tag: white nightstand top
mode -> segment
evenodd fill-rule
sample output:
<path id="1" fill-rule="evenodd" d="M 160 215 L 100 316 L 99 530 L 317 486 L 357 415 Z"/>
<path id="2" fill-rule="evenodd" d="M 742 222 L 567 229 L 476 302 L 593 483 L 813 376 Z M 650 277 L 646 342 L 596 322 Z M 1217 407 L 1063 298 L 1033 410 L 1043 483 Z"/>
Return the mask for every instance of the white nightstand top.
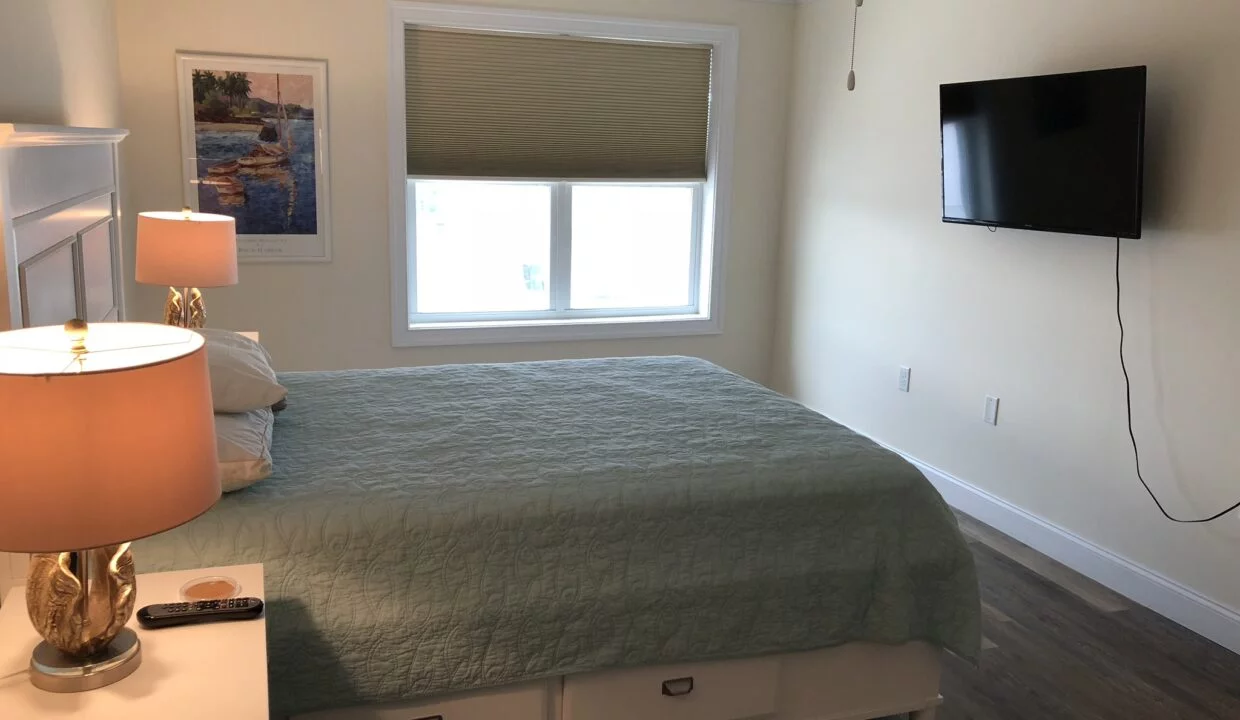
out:
<path id="1" fill-rule="evenodd" d="M 108 687 L 83 693 L 57 694 L 37 690 L 28 681 L 28 664 L 33 647 L 41 640 L 27 618 L 23 587 L 14 587 L 0 609 L 0 716 L 7 720 L 62 718 L 89 718 L 93 720 L 138 720 L 174 718 L 181 720 L 256 720 L 268 718 L 268 702 L 265 616 L 257 620 L 194 625 L 146 631 L 132 618 L 129 624 L 139 635 L 142 645 L 142 664 L 131 676 Z M 138 575 L 136 608 L 151 604 L 180 601 L 179 590 L 188 580 L 209 575 L 227 575 L 240 581 L 242 596 L 264 598 L 262 565 L 251 565 Z"/>

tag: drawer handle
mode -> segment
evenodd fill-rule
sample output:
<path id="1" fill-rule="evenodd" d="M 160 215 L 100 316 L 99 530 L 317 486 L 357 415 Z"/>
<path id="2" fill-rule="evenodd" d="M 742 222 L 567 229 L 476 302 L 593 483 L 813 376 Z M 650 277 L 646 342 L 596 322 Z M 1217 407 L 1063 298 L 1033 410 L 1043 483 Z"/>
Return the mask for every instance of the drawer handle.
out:
<path id="1" fill-rule="evenodd" d="M 424 717 L 411 719 L 414 720 L 445 720 L 441 714 L 436 715 L 426 716 Z"/>
<path id="2" fill-rule="evenodd" d="M 694 678 L 691 676 L 667 680 L 662 682 L 662 695 L 669 697 L 680 697 L 689 695 L 694 690 Z"/>

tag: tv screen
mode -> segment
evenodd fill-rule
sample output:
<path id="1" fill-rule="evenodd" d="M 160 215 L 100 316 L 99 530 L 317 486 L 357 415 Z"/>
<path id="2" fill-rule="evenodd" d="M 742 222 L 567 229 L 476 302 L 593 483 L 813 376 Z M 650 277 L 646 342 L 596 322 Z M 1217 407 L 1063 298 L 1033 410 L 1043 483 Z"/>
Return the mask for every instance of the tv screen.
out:
<path id="1" fill-rule="evenodd" d="M 941 85 L 940 92 L 941 117 L 943 221 L 1101 236 L 1140 238 L 1146 72 L 1145 66 L 1064 74 Z"/>

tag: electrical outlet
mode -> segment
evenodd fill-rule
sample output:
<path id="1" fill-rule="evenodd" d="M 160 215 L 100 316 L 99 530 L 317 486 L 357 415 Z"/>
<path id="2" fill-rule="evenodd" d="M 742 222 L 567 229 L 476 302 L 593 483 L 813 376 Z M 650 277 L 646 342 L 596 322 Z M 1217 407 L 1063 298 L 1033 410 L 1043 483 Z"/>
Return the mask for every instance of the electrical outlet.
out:
<path id="1" fill-rule="evenodd" d="M 899 373 L 898 390 L 905 392 L 910 392 L 911 368 L 904 366 L 902 366 Z"/>
<path id="2" fill-rule="evenodd" d="M 984 421 L 989 424 L 993 425 L 997 425 L 999 406 L 999 398 L 992 396 L 986 396 L 985 400 Z"/>

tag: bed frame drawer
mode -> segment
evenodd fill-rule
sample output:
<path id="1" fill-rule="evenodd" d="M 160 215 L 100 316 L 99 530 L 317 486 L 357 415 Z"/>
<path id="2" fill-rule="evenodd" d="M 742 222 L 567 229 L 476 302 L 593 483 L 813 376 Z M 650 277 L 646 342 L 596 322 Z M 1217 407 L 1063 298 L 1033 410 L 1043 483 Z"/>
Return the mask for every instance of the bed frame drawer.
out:
<path id="1" fill-rule="evenodd" d="M 549 720 L 554 717 L 553 689 L 558 693 L 560 683 L 558 678 L 554 680 L 488 690 L 475 691 L 465 694 L 424 699 L 412 702 L 315 712 L 296 716 L 291 720 Z"/>
<path id="2" fill-rule="evenodd" d="M 667 666 L 570 676 L 564 681 L 563 720 L 735 720 L 773 715 L 777 708 L 776 696 L 780 663 L 777 657 Z"/>
<path id="3" fill-rule="evenodd" d="M 939 701 L 941 651 L 925 642 L 912 642 L 899 646 L 857 642 L 830 649 L 787 655 L 781 658 L 778 720 L 836 720 L 885 717 L 920 710 L 915 720 L 930 720 Z"/>
<path id="4" fill-rule="evenodd" d="M 823 650 L 744 660 L 603 671 L 507 687 L 385 705 L 317 712 L 296 716 L 291 720 L 743 720 L 854 720 L 912 713 L 913 720 L 933 720 L 938 706 L 941 650 L 920 641 L 894 646 L 857 642 Z"/>

